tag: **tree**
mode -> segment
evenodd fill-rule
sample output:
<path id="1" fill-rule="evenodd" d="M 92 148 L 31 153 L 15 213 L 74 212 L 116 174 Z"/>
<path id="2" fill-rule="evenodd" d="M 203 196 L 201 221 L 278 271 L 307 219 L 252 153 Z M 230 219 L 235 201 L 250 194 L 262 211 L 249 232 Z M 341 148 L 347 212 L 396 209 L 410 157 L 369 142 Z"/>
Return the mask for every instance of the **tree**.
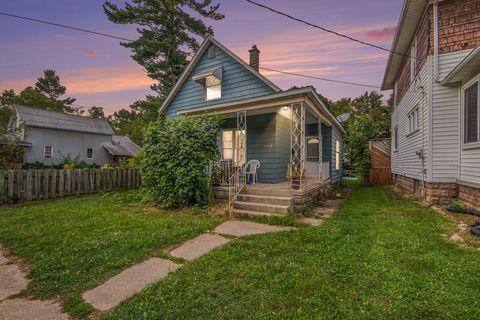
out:
<path id="1" fill-rule="evenodd" d="M 134 24 L 139 26 L 137 30 L 141 36 L 136 40 L 131 42 L 121 43 L 124 47 L 129 48 L 133 51 L 132 58 L 146 69 L 149 76 L 159 82 L 151 87 L 161 96 L 167 95 L 187 65 L 187 56 L 198 51 L 199 45 L 196 36 L 204 38 L 213 34 L 213 29 L 204 23 L 201 18 L 220 20 L 225 16 L 218 12 L 219 4 L 211 5 L 212 0 L 134 0 L 125 3 L 124 9 L 107 0 L 103 6 L 105 13 L 110 21 L 120 24 Z"/>
<path id="2" fill-rule="evenodd" d="M 66 93 L 66 86 L 61 85 L 59 76 L 57 76 L 55 71 L 51 69 L 46 69 L 44 72 L 44 76 L 37 79 L 38 80 L 35 84 L 35 89 L 50 99 L 50 100 L 60 102 L 64 107 L 65 111 L 70 112 L 74 112 L 74 109 L 69 106 L 77 100 L 69 97 L 59 101 L 59 97 Z"/>
<path id="3" fill-rule="evenodd" d="M 106 119 L 104 111 L 102 107 L 93 106 L 87 110 L 88 115 L 93 118 L 98 119 Z"/>
<path id="4" fill-rule="evenodd" d="M 213 161 L 218 159 L 219 153 L 217 142 L 217 137 L 220 131 L 220 120 L 215 117 L 209 117 L 205 116 L 201 117 L 180 118 L 176 119 L 161 117 L 149 127 L 145 137 L 144 152 L 144 158 L 142 162 L 142 185 L 145 190 L 146 200 L 154 201 L 162 208 L 174 208 L 197 205 L 201 206 L 210 204 L 212 197 L 211 186 L 206 168 Z"/>

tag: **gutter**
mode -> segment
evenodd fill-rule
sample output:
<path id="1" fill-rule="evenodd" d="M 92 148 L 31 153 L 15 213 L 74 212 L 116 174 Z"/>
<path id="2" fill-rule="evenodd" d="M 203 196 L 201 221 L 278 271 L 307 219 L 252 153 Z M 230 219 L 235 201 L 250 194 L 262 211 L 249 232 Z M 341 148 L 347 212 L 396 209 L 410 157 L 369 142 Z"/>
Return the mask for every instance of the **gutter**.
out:
<path id="1" fill-rule="evenodd" d="M 437 82 L 441 82 L 439 78 L 439 42 L 438 13 L 438 4 L 439 0 L 434 0 L 433 3 L 433 10 L 434 38 L 434 80 Z"/>

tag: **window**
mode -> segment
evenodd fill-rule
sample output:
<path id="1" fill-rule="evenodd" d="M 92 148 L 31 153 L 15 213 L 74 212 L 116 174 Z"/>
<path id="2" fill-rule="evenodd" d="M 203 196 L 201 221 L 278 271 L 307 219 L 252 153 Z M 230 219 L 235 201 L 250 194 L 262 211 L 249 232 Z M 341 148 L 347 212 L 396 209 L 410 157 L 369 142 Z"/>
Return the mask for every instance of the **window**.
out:
<path id="1" fill-rule="evenodd" d="M 336 166 L 336 170 L 339 171 L 341 167 L 340 156 L 341 156 L 340 145 L 340 141 L 336 140 L 336 162 L 335 160 Z"/>
<path id="2" fill-rule="evenodd" d="M 394 129 L 394 150 L 398 150 L 398 127 L 397 125 Z"/>
<path id="3" fill-rule="evenodd" d="M 416 57 L 417 53 L 417 38 L 415 37 L 412 44 L 410 51 L 410 57 L 411 61 L 410 66 L 410 77 L 411 81 L 413 81 L 416 75 L 417 59 Z"/>
<path id="4" fill-rule="evenodd" d="M 418 107 L 416 107 L 411 111 L 409 112 L 408 117 L 408 133 L 410 134 L 416 132 L 418 129 Z"/>
<path id="5" fill-rule="evenodd" d="M 214 76 L 207 76 L 205 80 L 205 97 L 207 101 L 210 100 L 217 99 L 221 98 L 221 80 Z"/>
<path id="6" fill-rule="evenodd" d="M 241 161 L 241 154 L 239 149 L 245 149 L 245 140 L 241 145 L 240 133 L 242 132 L 235 130 L 232 129 L 228 130 L 223 130 L 221 134 L 222 134 L 222 160 L 231 160 L 237 163 Z"/>
<path id="7" fill-rule="evenodd" d="M 307 141 L 306 148 L 307 153 L 306 160 L 312 162 L 319 162 L 320 160 L 320 141 L 318 137 L 307 137 L 306 140 Z"/>
<path id="8" fill-rule="evenodd" d="M 465 139 L 464 138 L 465 143 L 479 142 L 479 115 L 478 92 L 478 82 L 465 89 L 464 116 L 464 121 L 465 127 L 464 131 Z"/>
<path id="9" fill-rule="evenodd" d="M 215 58 L 215 48 L 216 47 L 212 46 L 208 49 L 208 58 L 211 59 Z"/>
<path id="10" fill-rule="evenodd" d="M 53 158 L 53 147 L 51 145 L 48 145 L 44 146 L 44 158 Z"/>
<path id="11" fill-rule="evenodd" d="M 86 151 L 86 158 L 89 159 L 93 159 L 94 157 L 94 149 L 92 148 L 87 148 Z"/>

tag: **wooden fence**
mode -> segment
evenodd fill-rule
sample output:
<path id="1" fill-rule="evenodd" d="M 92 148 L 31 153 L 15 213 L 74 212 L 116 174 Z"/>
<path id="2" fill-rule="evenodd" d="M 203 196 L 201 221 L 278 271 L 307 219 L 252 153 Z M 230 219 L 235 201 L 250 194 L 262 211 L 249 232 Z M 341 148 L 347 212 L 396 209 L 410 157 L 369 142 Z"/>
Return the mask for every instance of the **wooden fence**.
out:
<path id="1" fill-rule="evenodd" d="M 129 188 L 139 188 L 141 183 L 140 169 L 116 169 L 66 169 L 22 170 L 10 170 L 5 173 L 0 173 L 0 203 L 10 203 L 22 201 L 42 200 L 66 196 L 117 190 Z"/>

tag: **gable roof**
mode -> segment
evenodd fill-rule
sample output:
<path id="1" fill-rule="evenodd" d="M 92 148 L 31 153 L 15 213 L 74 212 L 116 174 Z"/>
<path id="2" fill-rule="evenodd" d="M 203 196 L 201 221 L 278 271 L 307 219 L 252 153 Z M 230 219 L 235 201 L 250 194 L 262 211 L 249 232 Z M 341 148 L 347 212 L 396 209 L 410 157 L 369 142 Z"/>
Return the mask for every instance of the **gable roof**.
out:
<path id="1" fill-rule="evenodd" d="M 141 147 L 134 143 L 129 137 L 125 136 L 113 135 L 112 138 L 112 143 L 106 143 L 102 145 L 111 155 L 124 156 L 133 156 L 142 149 Z"/>
<path id="2" fill-rule="evenodd" d="M 239 57 L 215 39 L 212 37 L 207 37 L 200 47 L 197 53 L 190 62 L 185 70 L 180 77 L 160 108 L 158 112 L 165 112 L 168 107 L 173 100 L 180 89 L 186 81 L 210 45 L 214 44 L 235 60 L 245 68 L 261 80 L 275 91 L 280 93 L 281 89 L 268 79 L 264 76 L 255 70 Z"/>
<path id="3" fill-rule="evenodd" d="M 404 61 L 405 55 L 407 55 L 413 39 L 429 2 L 428 0 L 405 0 L 396 30 L 395 36 L 392 45 L 391 50 L 386 67 L 381 88 L 383 90 L 393 89 L 394 83 L 397 75 Z"/>
<path id="4" fill-rule="evenodd" d="M 47 110 L 36 108 L 32 108 L 18 105 L 15 106 L 16 112 L 20 120 L 28 127 L 33 127 L 80 132 L 108 135 L 113 135 L 114 133 L 107 121 L 103 119 L 97 119 Z"/>

